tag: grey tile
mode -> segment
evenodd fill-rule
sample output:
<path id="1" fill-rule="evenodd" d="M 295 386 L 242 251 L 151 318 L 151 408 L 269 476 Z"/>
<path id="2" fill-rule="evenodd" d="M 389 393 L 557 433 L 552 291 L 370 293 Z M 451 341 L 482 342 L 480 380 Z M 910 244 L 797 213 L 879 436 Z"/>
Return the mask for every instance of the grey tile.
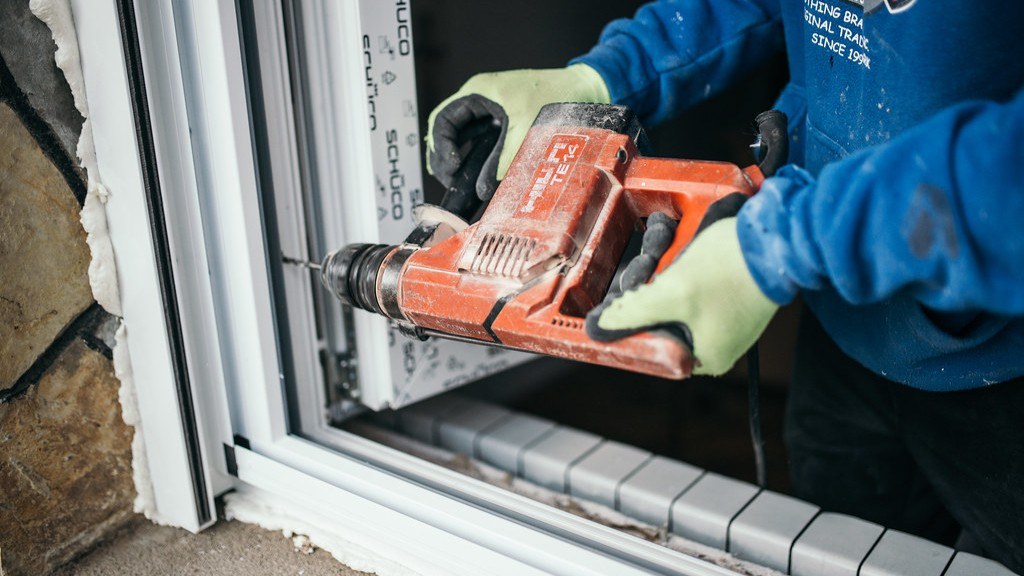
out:
<path id="1" fill-rule="evenodd" d="M 890 529 L 885 532 L 861 567 L 859 576 L 941 576 L 953 553 L 952 549 L 905 533 Z"/>
<path id="2" fill-rule="evenodd" d="M 973 554 L 958 551 L 943 576 L 1016 576 L 1013 572 L 1008 569 L 998 562 L 977 556 Z"/>
<path id="3" fill-rule="evenodd" d="M 761 491 L 731 523 L 728 534 L 728 551 L 738 557 L 783 572 L 789 572 L 789 554 L 794 541 L 807 526 L 818 512 L 819 507 L 792 497 L 769 491 Z"/>
<path id="4" fill-rule="evenodd" d="M 573 465 L 569 471 L 569 492 L 572 496 L 603 504 L 611 508 L 616 508 L 616 489 L 622 481 L 652 456 L 651 453 L 619 442 L 607 441 Z"/>
<path id="5" fill-rule="evenodd" d="M 703 470 L 688 464 L 659 456 L 655 456 L 621 484 L 618 491 L 618 508 L 620 512 L 632 518 L 657 526 L 668 526 L 671 507 L 676 498 L 699 478 Z"/>
<path id="6" fill-rule="evenodd" d="M 882 526 L 847 515 L 828 512 L 823 512 L 817 516 L 798 539 L 792 548 L 790 572 L 793 576 L 856 576 L 860 565 L 885 530 Z"/>
<path id="7" fill-rule="evenodd" d="M 438 435 L 439 445 L 449 450 L 462 453 L 477 458 L 475 442 L 480 433 L 495 425 L 512 413 L 507 409 L 483 402 L 471 401 L 471 405 L 467 409 L 454 412 L 440 419 L 438 427 Z"/>
<path id="8" fill-rule="evenodd" d="M 461 396 L 451 395 L 443 395 L 431 398 L 404 408 L 397 412 L 399 429 L 403 433 L 420 441 L 435 445 L 437 444 L 437 425 L 440 418 L 447 415 L 469 407 L 469 401 Z"/>
<path id="9" fill-rule="evenodd" d="M 729 523 L 759 491 L 756 486 L 737 480 L 709 472 L 700 478 L 697 482 L 675 501 L 672 507 L 672 531 L 691 540 L 721 549 L 726 549 Z"/>
<path id="10" fill-rule="evenodd" d="M 513 474 L 521 475 L 519 468 L 519 459 L 521 451 L 527 446 L 554 430 L 555 424 L 548 420 L 528 415 L 517 413 L 484 433 L 477 441 L 479 459 Z"/>
<path id="11" fill-rule="evenodd" d="M 571 428 L 559 426 L 551 433 L 525 449 L 521 457 L 523 477 L 536 484 L 560 492 L 566 492 L 567 471 L 572 464 L 603 441 L 599 436 Z"/>

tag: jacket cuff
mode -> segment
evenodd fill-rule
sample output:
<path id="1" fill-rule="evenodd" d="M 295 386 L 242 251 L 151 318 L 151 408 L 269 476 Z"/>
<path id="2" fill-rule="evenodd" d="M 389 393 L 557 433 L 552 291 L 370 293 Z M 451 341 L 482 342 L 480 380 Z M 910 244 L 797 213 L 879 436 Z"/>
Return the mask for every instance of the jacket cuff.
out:
<path id="1" fill-rule="evenodd" d="M 737 217 L 737 231 L 742 252 L 752 277 L 765 295 L 776 304 L 783 305 L 790 303 L 802 288 L 818 288 L 821 280 L 816 271 L 816 247 L 799 218 L 799 199 L 813 192 L 814 181 L 806 171 L 791 165 L 783 167 L 774 177 L 765 180 L 759 192 L 744 205 Z"/>
<path id="2" fill-rule="evenodd" d="M 595 70 L 602 78 L 608 90 L 611 103 L 630 107 L 641 119 L 648 119 L 656 108 L 659 89 L 658 83 L 647 75 L 645 70 L 638 70 L 629 64 L 632 59 L 622 57 L 622 51 L 628 47 L 616 47 L 614 40 L 607 43 L 595 46 L 588 54 L 572 59 L 568 65 L 584 64 Z M 635 86 L 647 87 L 638 91 L 631 89 Z"/>

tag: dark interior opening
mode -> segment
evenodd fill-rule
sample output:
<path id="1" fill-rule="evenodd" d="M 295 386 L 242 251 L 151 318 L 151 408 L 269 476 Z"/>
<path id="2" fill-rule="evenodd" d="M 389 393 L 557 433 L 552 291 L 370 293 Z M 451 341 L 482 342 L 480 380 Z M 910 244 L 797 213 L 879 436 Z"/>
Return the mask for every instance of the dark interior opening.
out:
<path id="1" fill-rule="evenodd" d="M 723 378 L 694 378 L 679 382 L 553 359 L 540 359 L 460 389 L 466 394 L 491 401 L 754 483 L 755 469 L 747 418 L 746 376 L 742 365 Z M 430 111 L 475 73 L 510 69 L 559 67 L 593 47 L 604 25 L 615 18 L 631 16 L 643 1 L 602 0 L 580 4 L 529 0 L 513 3 L 488 0 L 470 3 L 438 0 L 416 4 L 413 11 L 417 85 L 422 134 Z M 785 60 L 779 57 L 716 97 L 659 126 L 647 126 L 654 156 L 733 161 L 743 167 L 754 162 L 749 146 L 754 136 L 753 117 L 770 106 L 787 78 Z M 789 485 L 782 435 L 782 422 L 798 313 L 792 305 L 778 315 L 761 340 L 762 421 L 767 445 L 768 487 L 785 492 Z M 426 202 L 438 202 L 444 189 L 424 172 Z"/>

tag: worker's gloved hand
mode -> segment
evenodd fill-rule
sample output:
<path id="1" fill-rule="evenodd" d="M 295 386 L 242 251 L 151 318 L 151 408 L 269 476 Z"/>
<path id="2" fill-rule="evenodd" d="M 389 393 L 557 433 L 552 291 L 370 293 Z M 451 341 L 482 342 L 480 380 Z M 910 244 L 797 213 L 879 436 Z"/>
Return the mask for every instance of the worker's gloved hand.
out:
<path id="1" fill-rule="evenodd" d="M 479 74 L 471 78 L 454 94 L 445 100 L 432 111 L 428 119 L 427 154 L 428 171 L 447 187 L 468 153 L 461 132 L 476 121 L 490 118 L 500 123 L 502 128 L 500 137 L 494 151 L 485 162 L 476 186 L 477 193 L 483 201 L 489 199 L 502 179 L 539 111 L 544 105 L 555 102 L 577 102 L 610 103 L 609 92 L 601 76 L 589 66 L 577 64 L 561 69 L 521 70 Z"/>
<path id="2" fill-rule="evenodd" d="M 681 338 L 690 348 L 696 360 L 695 374 L 720 375 L 728 371 L 741 355 L 755 343 L 779 307 L 764 295 L 751 276 L 740 248 L 735 215 L 742 203 L 734 196 L 729 196 L 712 206 L 691 243 L 676 260 L 647 284 L 632 279 L 638 286 L 625 289 L 623 294 L 603 303 L 587 315 L 586 332 L 597 341 L 610 341 L 643 331 L 663 329 Z M 661 227 L 662 215 L 651 225 L 652 215 L 644 238 L 646 251 L 648 234 L 665 235 Z M 669 242 L 651 242 L 651 246 L 664 244 L 660 253 L 648 255 L 654 260 L 651 271 Z"/>

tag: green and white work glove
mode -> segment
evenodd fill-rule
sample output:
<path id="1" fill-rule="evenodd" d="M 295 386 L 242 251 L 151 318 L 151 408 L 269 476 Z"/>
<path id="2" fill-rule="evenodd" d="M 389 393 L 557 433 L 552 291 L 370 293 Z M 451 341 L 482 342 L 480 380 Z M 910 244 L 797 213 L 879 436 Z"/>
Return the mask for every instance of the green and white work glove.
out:
<path id="1" fill-rule="evenodd" d="M 522 70 L 478 74 L 469 79 L 459 90 L 436 107 L 428 117 L 427 158 L 428 171 L 446 187 L 452 186 L 452 179 L 468 154 L 466 130 L 471 124 L 488 120 L 500 124 L 501 134 L 494 150 L 485 161 L 476 185 L 477 194 L 483 200 L 488 200 L 496 189 L 541 108 L 546 104 L 558 102 L 610 103 L 610 95 L 602 77 L 593 69 L 582 63 L 559 69 Z"/>
<path id="2" fill-rule="evenodd" d="M 661 213 L 649 217 L 642 253 L 624 271 L 620 296 L 614 286 L 610 297 L 587 315 L 586 329 L 591 338 L 600 341 L 610 341 L 640 332 L 659 329 L 679 338 L 689 347 L 696 360 L 694 374 L 720 375 L 726 372 L 758 339 L 779 307 L 765 296 L 752 278 L 740 248 L 735 215 L 745 198 L 734 195 L 722 199 L 710 208 L 693 240 L 677 259 L 648 283 L 643 283 L 671 242 L 674 223 L 666 237 L 662 223 L 669 218 Z M 634 272 L 628 279 L 630 267 L 647 270 L 647 274 Z M 647 264 L 635 264 L 643 259 Z"/>

